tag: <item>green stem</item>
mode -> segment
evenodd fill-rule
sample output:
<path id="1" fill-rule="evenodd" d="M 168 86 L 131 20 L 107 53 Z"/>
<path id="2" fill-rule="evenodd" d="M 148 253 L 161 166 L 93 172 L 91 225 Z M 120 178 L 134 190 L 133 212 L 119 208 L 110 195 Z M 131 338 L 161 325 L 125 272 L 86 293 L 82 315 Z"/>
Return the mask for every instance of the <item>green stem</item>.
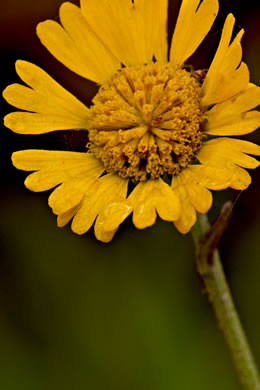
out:
<path id="1" fill-rule="evenodd" d="M 192 234 L 197 252 L 197 268 L 199 273 L 203 279 L 210 301 L 212 304 L 219 324 L 231 353 L 232 357 L 242 388 L 246 390 L 260 390 L 260 384 L 258 371 L 251 351 L 244 331 L 240 322 L 238 314 L 234 305 L 230 290 L 225 277 L 220 259 L 219 253 L 216 247 L 218 242 L 222 235 L 226 227 L 228 218 L 224 218 L 225 222 L 217 223 L 210 227 L 208 220 L 206 215 L 199 214 L 198 219 L 192 230 Z M 221 234 L 218 230 L 222 230 Z"/>

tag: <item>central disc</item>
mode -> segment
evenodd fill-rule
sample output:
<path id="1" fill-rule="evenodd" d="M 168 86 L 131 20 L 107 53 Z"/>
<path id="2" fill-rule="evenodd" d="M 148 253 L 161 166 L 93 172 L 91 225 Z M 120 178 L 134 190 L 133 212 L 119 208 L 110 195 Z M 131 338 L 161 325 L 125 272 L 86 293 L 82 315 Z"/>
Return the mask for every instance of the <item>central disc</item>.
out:
<path id="1" fill-rule="evenodd" d="M 90 152 L 103 162 L 107 172 L 115 172 L 124 178 L 129 178 L 134 182 L 144 181 L 150 178 L 155 179 L 167 174 L 176 175 L 191 161 L 201 144 L 202 132 L 202 122 L 206 118 L 200 107 L 201 88 L 198 81 L 186 70 L 169 64 L 165 65 L 154 63 L 149 65 L 122 68 L 107 84 L 102 86 L 93 100 L 93 105 L 90 110 L 90 119 L 88 124 L 89 132 L 89 142 L 88 147 Z"/>

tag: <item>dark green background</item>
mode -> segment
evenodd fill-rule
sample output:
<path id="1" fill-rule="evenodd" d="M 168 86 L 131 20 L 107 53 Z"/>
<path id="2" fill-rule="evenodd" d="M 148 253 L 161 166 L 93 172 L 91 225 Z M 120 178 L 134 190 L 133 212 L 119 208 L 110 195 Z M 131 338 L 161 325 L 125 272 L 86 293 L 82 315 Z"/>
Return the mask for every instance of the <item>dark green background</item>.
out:
<path id="1" fill-rule="evenodd" d="M 195 269 L 191 235 L 182 236 L 168 223 L 157 220 L 156 225 L 143 231 L 136 230 L 128 220 L 122 225 L 111 244 L 103 244 L 95 240 L 93 230 L 81 237 L 74 235 L 68 227 L 62 229 L 56 228 L 56 220 L 47 205 L 47 193 L 33 194 L 22 185 L 26 173 L 14 169 L 9 161 L 12 151 L 29 148 L 80 150 L 84 148 L 84 134 L 56 133 L 34 137 L 15 134 L 1 126 L 1 167 L 0 238 L 1 242 L 0 283 L 0 387 L 7 390 L 85 389 L 98 390 L 191 390 L 235 390 L 239 388 L 229 355 Z M 260 365 L 260 290 L 259 286 L 260 170 L 252 172 L 253 184 L 238 198 L 229 228 L 222 240 L 221 249 L 225 269 L 241 316 L 257 359 Z M 58 19 L 58 10 L 61 0 L 10 0 L 0 5 L 1 89 L 18 79 L 14 70 L 14 61 L 19 58 L 29 60 L 40 65 L 64 86 L 88 104 L 97 90 L 95 85 L 73 74 L 55 60 L 40 44 L 35 34 L 35 27 L 38 22 L 49 18 Z M 251 70 L 251 80 L 256 83 L 260 82 L 259 25 L 260 11 L 252 1 L 230 1 L 220 1 L 221 10 L 212 31 L 191 61 L 196 68 L 208 67 L 221 33 L 221 27 L 228 12 L 232 11 L 237 18 L 236 32 L 243 26 L 247 32 L 243 39 L 244 57 Z M 225 199 L 236 199 L 239 192 L 228 190 L 214 194 L 214 207 L 210 213 L 213 220 Z M 170 1 L 170 33 L 172 32 L 180 1 Z M 1 99 L 1 116 L 12 109 Z M 247 138 L 259 143 L 260 136 L 255 133 Z"/>

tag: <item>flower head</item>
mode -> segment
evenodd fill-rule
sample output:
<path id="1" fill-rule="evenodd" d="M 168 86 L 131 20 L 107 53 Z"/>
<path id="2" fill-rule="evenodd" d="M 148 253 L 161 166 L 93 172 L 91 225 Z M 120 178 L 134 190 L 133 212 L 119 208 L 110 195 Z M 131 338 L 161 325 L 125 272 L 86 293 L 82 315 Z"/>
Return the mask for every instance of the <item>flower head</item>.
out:
<path id="1" fill-rule="evenodd" d="M 24 184 L 33 191 L 44 191 L 57 186 L 49 197 L 49 205 L 58 217 L 58 225 L 63 226 L 72 220 L 72 231 L 83 235 L 95 222 L 95 234 L 98 239 L 105 242 L 110 241 L 121 223 L 133 212 L 133 224 L 140 229 L 153 225 L 158 214 L 162 219 L 173 222 L 180 232 L 187 233 L 196 221 L 196 212 L 206 213 L 212 205 L 212 191 L 229 187 L 241 190 L 247 188 L 251 180 L 250 176 L 244 168 L 256 168 L 259 164 L 257 160 L 249 155 L 260 155 L 260 147 L 252 143 L 230 137 L 250 133 L 260 125 L 260 113 L 252 110 L 260 103 L 260 89 L 249 82 L 249 71 L 242 59 L 241 41 L 243 29 L 231 40 L 235 19 L 231 13 L 227 16 L 217 50 L 206 75 L 195 71 L 185 63 L 198 47 L 209 31 L 218 13 L 218 0 L 183 0 L 173 35 L 168 58 L 167 27 L 168 0 L 81 0 L 80 8 L 67 2 L 60 7 L 60 23 L 49 20 L 37 25 L 37 33 L 42 43 L 59 61 L 76 73 L 99 84 L 100 88 L 89 109 L 56 82 L 40 68 L 30 63 L 19 60 L 16 64 L 17 73 L 28 86 L 14 84 L 7 87 L 3 94 L 8 102 L 22 111 L 14 112 L 5 117 L 5 125 L 15 132 L 25 134 L 37 134 L 60 130 L 86 129 L 86 152 L 33 150 L 18 151 L 12 155 L 13 163 L 19 170 L 36 171 L 27 177 Z"/>

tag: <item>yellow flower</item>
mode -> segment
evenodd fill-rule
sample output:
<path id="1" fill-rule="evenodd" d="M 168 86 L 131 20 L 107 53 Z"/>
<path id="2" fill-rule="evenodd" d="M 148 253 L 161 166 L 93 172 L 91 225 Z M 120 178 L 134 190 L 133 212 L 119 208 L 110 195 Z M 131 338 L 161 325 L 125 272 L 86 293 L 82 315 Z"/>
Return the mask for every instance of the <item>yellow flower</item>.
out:
<path id="1" fill-rule="evenodd" d="M 173 35 L 168 59 L 167 33 L 166 34 L 168 0 L 81 0 L 80 8 L 67 2 L 60 6 L 60 23 L 48 20 L 38 25 L 37 33 L 44 46 L 62 63 L 74 72 L 101 85 L 89 109 L 56 82 L 40 68 L 28 62 L 19 60 L 16 64 L 17 73 L 28 86 L 14 84 L 7 87 L 3 94 L 8 102 L 22 111 L 14 112 L 5 117 L 5 125 L 15 132 L 25 134 L 37 134 L 70 129 L 86 129 L 86 153 L 62 151 L 28 150 L 15 152 L 12 157 L 14 166 L 25 171 L 36 171 L 28 176 L 24 184 L 32 191 L 45 191 L 57 186 L 49 198 L 49 205 L 58 217 L 58 226 L 65 226 L 72 218 L 72 231 L 83 235 L 95 222 L 95 234 L 98 239 L 104 242 L 110 241 L 125 218 L 133 212 L 133 224 L 140 229 L 153 225 L 158 214 L 163 220 L 172 221 L 180 232 L 187 233 L 196 221 L 196 212 L 206 213 L 212 205 L 212 193 L 208 190 L 219 190 L 229 187 L 241 190 L 247 188 L 251 180 L 250 176 L 244 168 L 257 168 L 259 162 L 248 154 L 260 155 L 260 147 L 250 142 L 228 137 L 250 133 L 260 126 L 260 113 L 251 110 L 260 104 L 260 89 L 249 82 L 249 72 L 245 63 L 241 62 L 242 50 L 240 42 L 243 34 L 242 29 L 232 41 L 232 33 L 235 20 L 232 14 L 227 15 L 217 51 L 206 75 L 195 71 L 184 63 L 198 47 L 209 31 L 218 13 L 218 0 L 212 0 L 187 0 L 183 0 Z"/>

